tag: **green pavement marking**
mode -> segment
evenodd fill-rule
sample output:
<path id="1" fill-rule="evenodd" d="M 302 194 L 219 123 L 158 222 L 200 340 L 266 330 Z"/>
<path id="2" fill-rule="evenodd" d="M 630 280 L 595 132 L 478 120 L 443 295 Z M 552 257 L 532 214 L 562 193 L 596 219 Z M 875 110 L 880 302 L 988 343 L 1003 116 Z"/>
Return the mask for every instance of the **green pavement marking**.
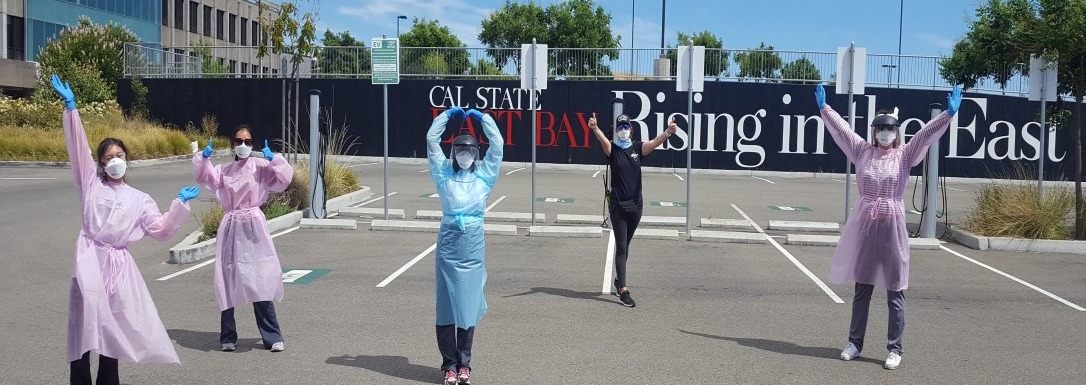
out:
<path id="1" fill-rule="evenodd" d="M 905 211 L 907 212 L 907 213 L 915 215 L 921 215 L 922 213 L 918 211 L 911 209 Z"/>
<path id="2" fill-rule="evenodd" d="M 536 202 L 553 203 L 572 203 L 576 200 L 573 198 L 562 198 L 544 197 L 536 198 Z"/>
<path id="3" fill-rule="evenodd" d="M 686 203 L 684 202 L 657 201 L 654 201 L 650 203 L 652 206 L 669 207 L 686 207 Z"/>
<path id="4" fill-rule="evenodd" d="M 768 206 L 772 209 L 782 211 L 804 211 L 808 212 L 813 210 L 807 207 L 793 206 Z"/>
<path id="5" fill-rule="evenodd" d="M 330 272 L 330 269 L 295 269 L 283 268 L 282 278 L 284 283 L 299 284 L 308 284 L 322 277 Z"/>
<path id="6" fill-rule="evenodd" d="M 421 195 L 420 196 L 420 197 L 431 198 L 438 198 L 441 196 L 437 193 L 425 193 Z"/>

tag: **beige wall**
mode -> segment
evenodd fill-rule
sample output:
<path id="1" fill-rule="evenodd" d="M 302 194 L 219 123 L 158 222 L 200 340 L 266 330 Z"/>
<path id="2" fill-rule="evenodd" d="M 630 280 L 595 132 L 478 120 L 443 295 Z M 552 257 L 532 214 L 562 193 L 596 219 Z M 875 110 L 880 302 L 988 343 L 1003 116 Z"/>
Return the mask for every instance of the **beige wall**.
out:
<path id="1" fill-rule="evenodd" d="M 242 64 L 257 65 L 262 73 L 264 67 L 279 69 L 278 61 L 269 56 L 262 59 L 257 59 L 257 49 L 252 44 L 252 22 L 259 18 L 259 9 L 256 0 L 195 0 L 199 5 L 197 12 L 197 33 L 189 32 L 190 22 L 190 5 L 192 0 L 184 0 L 183 30 L 175 28 L 176 0 L 168 0 L 166 14 L 167 26 L 162 26 L 162 43 L 164 48 L 182 47 L 188 53 L 190 47 L 195 46 L 202 41 L 212 45 L 212 55 L 217 58 L 223 58 L 225 64 L 229 67 L 230 60 L 236 61 L 236 71 L 242 71 Z M 205 21 L 203 12 L 205 4 L 213 7 L 210 23 L 211 37 L 204 36 Z M 236 37 L 235 43 L 229 43 L 230 30 L 229 23 L 231 13 L 238 16 L 234 32 Z M 217 39 L 219 9 L 226 12 L 223 19 L 223 40 Z M 246 34 L 242 40 L 241 30 L 242 18 L 245 18 Z M 245 73 L 254 73 L 251 68 Z"/>
<path id="2" fill-rule="evenodd" d="M 18 88 L 29 89 L 34 88 L 36 79 L 36 65 L 31 62 L 16 60 L 0 59 L 0 88 Z"/>
<path id="3" fill-rule="evenodd" d="M 1 1 L 6 2 L 6 10 L 7 14 L 19 17 L 25 17 L 25 7 L 24 0 L 0 0 Z"/>

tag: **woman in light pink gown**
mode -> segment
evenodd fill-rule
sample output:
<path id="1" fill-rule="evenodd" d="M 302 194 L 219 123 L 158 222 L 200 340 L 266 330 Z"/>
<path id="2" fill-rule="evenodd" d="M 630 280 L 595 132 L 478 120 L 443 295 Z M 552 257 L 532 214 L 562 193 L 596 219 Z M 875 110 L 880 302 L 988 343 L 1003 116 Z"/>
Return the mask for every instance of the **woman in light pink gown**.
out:
<path id="1" fill-rule="evenodd" d="M 280 262 L 266 224 L 266 219 L 260 207 L 266 202 L 270 193 L 285 191 L 293 178 L 293 169 L 283 156 L 275 156 L 264 142 L 263 158 L 250 157 L 254 145 L 248 126 L 240 126 L 233 134 L 235 160 L 229 163 L 213 166 L 210 159 L 212 152 L 210 141 L 204 150 L 193 157 L 195 178 L 198 183 L 214 193 L 225 210 L 225 214 L 218 228 L 214 277 L 215 299 L 221 314 L 220 342 L 223 351 L 232 351 L 236 348 L 237 338 L 234 309 L 239 304 L 253 304 L 259 331 L 265 348 L 277 352 L 284 350 L 284 339 L 278 323 L 273 301 L 281 301 L 284 291 Z"/>
<path id="2" fill-rule="evenodd" d="M 961 102 L 961 91 L 956 86 L 948 98 L 948 109 L 928 123 L 905 144 L 896 114 L 882 113 L 874 118 L 871 125 L 871 137 L 876 139 L 874 144 L 866 141 L 855 132 L 836 111 L 826 105 L 824 87 L 820 83 L 816 88 L 816 100 L 823 120 L 833 139 L 856 168 L 859 197 L 847 220 L 832 262 L 829 281 L 838 284 L 856 281 L 848 345 L 841 352 L 841 359 L 850 360 L 858 356 L 862 350 L 872 290 L 876 285 L 887 290 L 889 314 L 886 369 L 894 369 L 900 364 L 905 316 L 905 301 L 904 294 L 909 282 L 909 248 L 903 200 L 911 168 L 920 164 L 927 152 L 929 146 L 936 142 L 947 129 Z"/>
<path id="3" fill-rule="evenodd" d="M 70 298 L 67 359 L 71 364 L 70 383 L 75 384 L 91 384 L 90 351 L 95 351 L 100 355 L 97 384 L 119 384 L 117 361 L 137 363 L 179 363 L 178 357 L 161 321 L 142 276 L 127 248 L 132 243 L 146 236 L 162 241 L 172 238 L 190 215 L 189 201 L 200 193 L 197 186 L 183 188 L 166 213 L 162 214 L 154 200 L 145 193 L 129 186 L 125 181 L 127 149 L 122 141 L 108 137 L 99 144 L 96 156 L 92 156 L 71 89 L 53 74 L 53 86 L 64 99 L 67 108 L 63 117 L 63 125 L 76 191 L 82 206 L 82 229 L 77 239 Z"/>

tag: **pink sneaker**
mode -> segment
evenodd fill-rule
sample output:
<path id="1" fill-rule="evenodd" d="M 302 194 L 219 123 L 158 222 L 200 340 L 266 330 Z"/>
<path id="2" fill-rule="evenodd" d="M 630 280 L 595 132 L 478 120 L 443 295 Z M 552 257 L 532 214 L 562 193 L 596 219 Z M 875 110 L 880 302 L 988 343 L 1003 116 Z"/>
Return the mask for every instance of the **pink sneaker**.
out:
<path id="1" fill-rule="evenodd" d="M 469 369 L 465 368 L 461 368 L 458 375 L 459 385 L 471 385 L 471 377 Z"/>
<path id="2" fill-rule="evenodd" d="M 452 370 L 447 370 L 445 374 L 443 385 L 458 385 L 458 380 L 457 373 Z"/>

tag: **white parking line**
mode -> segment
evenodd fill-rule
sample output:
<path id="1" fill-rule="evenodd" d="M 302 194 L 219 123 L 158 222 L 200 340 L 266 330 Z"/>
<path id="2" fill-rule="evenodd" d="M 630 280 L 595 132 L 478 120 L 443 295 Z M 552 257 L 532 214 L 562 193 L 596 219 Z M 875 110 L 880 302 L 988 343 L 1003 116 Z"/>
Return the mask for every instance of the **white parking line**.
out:
<path id="1" fill-rule="evenodd" d="M 422 169 L 424 170 L 420 170 L 419 173 L 422 173 L 430 171 L 429 169 Z"/>
<path id="2" fill-rule="evenodd" d="M 672 174 L 676 177 L 681 181 L 684 181 L 684 178 L 678 175 L 679 174 Z"/>
<path id="3" fill-rule="evenodd" d="M 605 256 L 605 267 L 603 283 L 601 290 L 601 294 L 611 294 L 613 265 L 613 257 L 616 246 L 613 231 L 607 230 L 609 232 L 607 250 Z"/>
<path id="4" fill-rule="evenodd" d="M 525 169 L 524 167 L 523 167 L 512 170 L 504 175 L 509 175 L 511 174 Z"/>
<path id="5" fill-rule="evenodd" d="M 1018 278 L 980 262 L 941 245 L 940 248 L 952 254 L 989 270 L 1012 280 L 1041 293 L 1066 305 L 1078 311 L 1086 311 L 1086 308 L 1081 307 L 1047 291 Z"/>
<path id="6" fill-rule="evenodd" d="M 374 202 L 379 201 L 385 198 L 385 196 L 380 196 L 382 197 L 375 198 L 365 202 L 363 202 L 353 206 L 351 207 L 360 207 Z M 397 194 L 397 192 L 391 192 L 387 195 L 390 196 Z"/>
<path id="7" fill-rule="evenodd" d="M 767 236 L 767 240 L 784 255 L 805 274 L 821 288 L 834 302 L 842 304 L 845 302 L 837 295 L 822 281 L 818 278 L 791 254 L 785 249 L 773 238 Z M 764 230 L 746 214 L 734 204 L 731 204 L 731 207 L 741 214 L 759 233 L 766 234 Z"/>
<path id="8" fill-rule="evenodd" d="M 758 177 L 757 176 L 753 176 L 751 177 L 757 179 L 773 184 L 775 184 L 776 183 L 772 181 L 767 179 Z"/>
<path id="9" fill-rule="evenodd" d="M 210 258 L 210 259 L 194 266 L 190 267 L 178 272 L 157 279 L 157 281 L 165 281 L 170 279 L 195 270 L 208 265 L 214 263 L 215 258 Z M 298 229 L 300 227 L 297 226 L 287 229 L 275 234 L 271 235 L 272 238 L 292 232 Z"/>
<path id="10" fill-rule="evenodd" d="M 434 243 L 421 253 L 408 262 L 377 285 L 376 287 L 380 288 L 385 287 L 392 282 L 392 281 L 405 272 L 415 264 L 428 255 L 436 249 L 437 243 Z M 508 197 L 503 195 L 483 210 L 486 212 Z"/>
<path id="11" fill-rule="evenodd" d="M 595 178 L 603 171 L 596 171 L 593 175 L 592 177 Z"/>
<path id="12" fill-rule="evenodd" d="M 350 165 L 346 167 L 350 168 L 362 166 L 380 164 L 377 162 L 372 162 L 370 163 L 365 163 Z"/>

